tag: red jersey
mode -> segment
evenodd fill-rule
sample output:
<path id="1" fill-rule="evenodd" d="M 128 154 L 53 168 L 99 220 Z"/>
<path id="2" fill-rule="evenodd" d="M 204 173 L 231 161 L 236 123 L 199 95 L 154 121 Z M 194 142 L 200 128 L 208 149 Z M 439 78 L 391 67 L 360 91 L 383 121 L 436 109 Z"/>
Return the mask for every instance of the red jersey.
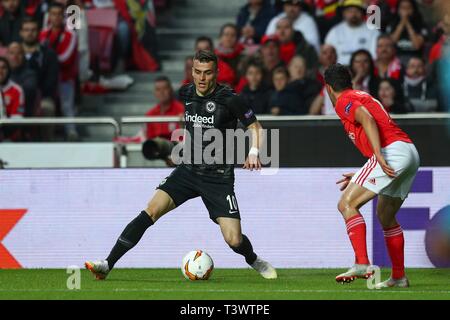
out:
<path id="1" fill-rule="evenodd" d="M 67 29 L 55 31 L 50 28 L 42 30 L 39 37 L 41 43 L 45 44 L 54 49 L 57 54 L 60 68 L 60 76 L 63 81 L 71 80 L 76 78 L 78 71 L 78 46 L 76 33 L 74 31 Z"/>
<path id="2" fill-rule="evenodd" d="M 355 112 L 359 107 L 364 106 L 375 120 L 379 131 L 381 148 L 383 148 L 396 141 L 412 142 L 408 135 L 400 129 L 384 108 L 380 102 L 369 94 L 362 91 L 349 89 L 343 92 L 337 100 L 335 110 L 341 121 L 348 136 L 364 156 L 369 158 L 374 154 L 370 143 L 362 125 L 355 120 Z"/>
<path id="3" fill-rule="evenodd" d="M 180 124 L 176 122 L 166 122 L 164 123 L 151 123 L 147 124 L 147 129 L 146 133 L 147 139 L 152 139 L 158 137 L 162 137 L 170 140 L 172 132 L 176 129 L 180 128 Z M 183 115 L 185 110 L 184 105 L 180 102 L 174 99 L 173 99 L 168 110 L 162 114 L 161 109 L 159 104 L 157 105 L 146 113 L 147 116 L 176 116 Z"/>
<path id="4" fill-rule="evenodd" d="M 6 117 L 12 117 L 23 116 L 24 112 L 25 97 L 22 88 L 16 83 L 10 80 L 9 80 L 3 88 L 1 93 L 3 97 L 3 99 L 5 106 L 4 106 L 6 113 Z"/>

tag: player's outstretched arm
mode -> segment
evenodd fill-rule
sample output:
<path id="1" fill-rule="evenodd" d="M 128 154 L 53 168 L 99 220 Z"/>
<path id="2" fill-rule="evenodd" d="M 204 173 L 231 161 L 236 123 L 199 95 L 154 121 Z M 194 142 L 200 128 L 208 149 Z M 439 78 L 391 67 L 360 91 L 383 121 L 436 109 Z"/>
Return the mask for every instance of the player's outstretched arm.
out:
<path id="1" fill-rule="evenodd" d="M 362 106 L 355 110 L 355 120 L 362 125 L 365 132 L 372 147 L 375 157 L 385 173 L 390 177 L 394 178 L 396 175 L 394 170 L 388 165 L 383 156 L 381 152 L 381 146 L 379 132 L 377 125 L 375 121 L 369 112 L 365 107 Z"/>
<path id="2" fill-rule="evenodd" d="M 253 169 L 257 170 L 261 170 L 261 163 L 259 157 L 259 151 L 263 143 L 263 132 L 262 127 L 258 120 L 248 126 L 248 130 L 251 130 L 252 138 L 252 145 L 247 158 L 244 164 L 243 168 L 248 169 L 252 171 Z"/>

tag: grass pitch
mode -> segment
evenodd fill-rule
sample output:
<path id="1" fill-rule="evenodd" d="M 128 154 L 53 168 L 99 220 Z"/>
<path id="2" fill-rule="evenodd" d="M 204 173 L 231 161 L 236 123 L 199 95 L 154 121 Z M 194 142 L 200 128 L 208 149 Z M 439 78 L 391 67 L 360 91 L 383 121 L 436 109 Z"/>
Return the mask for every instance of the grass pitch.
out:
<path id="1" fill-rule="evenodd" d="M 68 290 L 66 284 L 69 276 L 64 269 L 24 269 L 22 270 L 0 270 L 0 299 L 130 299 L 199 300 L 205 299 L 236 300 L 275 299 L 292 300 L 315 299 L 362 299 L 366 300 L 379 299 L 387 300 L 398 299 L 441 299 L 450 300 L 450 269 L 408 269 L 407 273 L 412 287 L 404 289 L 369 290 L 365 280 L 357 280 L 350 284 L 337 284 L 333 278 L 345 269 L 278 269 L 278 280 L 266 280 L 250 269 L 215 269 L 210 279 L 206 281 L 189 281 L 184 279 L 179 269 L 114 269 L 106 281 L 96 281 L 87 270 L 81 270 L 81 290 Z M 389 276 L 390 270 L 382 269 L 382 280 Z"/>

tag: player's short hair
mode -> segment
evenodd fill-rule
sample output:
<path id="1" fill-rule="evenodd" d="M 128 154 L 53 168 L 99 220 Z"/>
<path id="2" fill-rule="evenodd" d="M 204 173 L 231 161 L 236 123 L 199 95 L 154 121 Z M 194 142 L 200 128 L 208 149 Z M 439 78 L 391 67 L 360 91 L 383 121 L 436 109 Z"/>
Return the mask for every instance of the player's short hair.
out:
<path id="1" fill-rule="evenodd" d="M 218 66 L 218 60 L 216 55 L 214 52 L 205 50 L 199 50 L 194 56 L 193 60 L 195 61 L 196 60 L 202 63 L 205 63 L 214 62 L 215 70 L 217 70 Z"/>
<path id="2" fill-rule="evenodd" d="M 324 76 L 326 84 L 330 85 L 334 91 L 339 92 L 343 91 L 346 89 L 352 89 L 352 78 L 349 68 L 341 64 L 334 64 L 329 66 L 325 72 Z"/>

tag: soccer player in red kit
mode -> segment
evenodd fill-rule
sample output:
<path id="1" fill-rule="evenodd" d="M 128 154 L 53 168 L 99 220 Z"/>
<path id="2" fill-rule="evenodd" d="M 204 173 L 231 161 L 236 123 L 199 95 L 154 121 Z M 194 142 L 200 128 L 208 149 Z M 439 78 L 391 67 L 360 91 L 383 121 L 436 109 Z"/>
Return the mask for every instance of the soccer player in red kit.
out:
<path id="1" fill-rule="evenodd" d="M 366 226 L 363 216 L 359 213 L 359 208 L 378 195 L 377 216 L 383 228 L 386 245 L 392 264 L 391 278 L 378 284 L 376 288 L 393 287 L 409 287 L 409 282 L 405 275 L 404 266 L 404 239 L 402 229 L 396 219 L 396 214 L 409 193 L 419 166 L 419 155 L 413 143 L 406 133 L 402 131 L 390 117 L 380 102 L 367 93 L 352 89 L 352 79 L 348 68 L 339 64 L 329 66 L 325 73 L 326 88 L 337 114 L 340 118 L 345 130 L 349 137 L 363 155 L 369 159 L 366 163 L 358 172 L 345 174 L 343 179 L 336 183 L 341 185 L 342 196 L 337 207 L 345 219 L 348 234 L 355 253 L 355 264 L 348 271 L 337 276 L 335 281 L 344 283 L 352 281 L 357 278 L 367 278 L 371 276 L 368 268 L 370 264 L 367 253 L 366 240 Z"/>

